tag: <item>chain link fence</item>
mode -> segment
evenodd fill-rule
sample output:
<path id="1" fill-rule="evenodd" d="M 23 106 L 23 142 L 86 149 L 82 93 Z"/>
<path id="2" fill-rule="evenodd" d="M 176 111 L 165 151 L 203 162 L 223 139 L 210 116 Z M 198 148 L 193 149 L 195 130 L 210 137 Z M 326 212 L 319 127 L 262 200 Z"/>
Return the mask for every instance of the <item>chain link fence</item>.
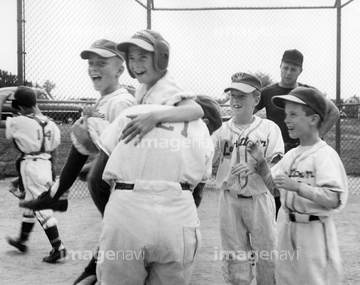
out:
<path id="1" fill-rule="evenodd" d="M 194 10 L 174 10 L 156 9 L 151 12 L 151 27 L 161 33 L 171 46 L 171 52 L 169 68 L 177 79 L 189 89 L 198 94 L 205 94 L 216 97 L 222 94 L 224 88 L 229 82 L 232 74 L 239 71 L 268 74 L 274 83 L 280 80 L 280 62 L 284 50 L 296 48 L 304 54 L 304 70 L 298 79 L 302 82 L 315 87 L 334 100 L 337 88 L 336 64 L 337 60 L 337 10 L 332 8 L 301 9 L 297 7 L 279 9 L 274 8 L 255 7 L 244 9 L 224 9 L 220 7 L 216 9 Z M 47 79 L 57 85 L 51 92 L 56 100 L 64 100 L 97 99 L 99 95 L 94 91 L 87 73 L 87 62 L 80 58 L 80 52 L 90 46 L 94 41 L 103 38 L 119 42 L 128 38 L 137 31 L 147 27 L 147 12 L 144 1 L 124 0 L 111 0 L 101 1 L 91 0 L 73 1 L 23 0 L 23 18 L 24 80 L 42 85 Z M 352 79 L 360 77 L 360 70 L 358 69 L 360 42 L 354 40 L 354 35 L 359 33 L 359 27 L 352 16 L 359 11 L 359 2 L 353 2 L 341 9 L 341 102 L 346 103 L 348 98 L 360 96 L 356 82 Z M 350 106 L 337 104 L 347 116 L 340 120 L 340 153 L 348 174 L 351 192 L 359 193 L 359 141 L 360 126 L 358 116 L 358 105 Z M 138 83 L 125 72 L 120 83 L 136 87 Z M 76 184 L 72 195 L 83 196 L 87 191 L 84 184 Z M 71 124 L 66 123 L 61 126 L 64 146 L 68 136 Z M 335 148 L 335 128 L 324 139 Z M 59 169 L 64 162 L 69 145 L 60 156 Z M 231 114 L 230 108 L 222 107 L 226 120 Z M 333 6 L 334 1 L 321 1 Z M 214 186 L 213 178 L 209 183 L 209 188 Z"/>

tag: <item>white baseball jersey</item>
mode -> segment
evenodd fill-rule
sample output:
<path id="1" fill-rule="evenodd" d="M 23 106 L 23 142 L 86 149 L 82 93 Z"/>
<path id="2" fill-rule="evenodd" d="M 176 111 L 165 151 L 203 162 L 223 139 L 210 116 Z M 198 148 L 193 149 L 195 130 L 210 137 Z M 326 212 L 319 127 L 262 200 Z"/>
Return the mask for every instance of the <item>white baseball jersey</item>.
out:
<path id="1" fill-rule="evenodd" d="M 271 121 L 254 115 L 254 119 L 251 124 L 243 128 L 239 128 L 234 122 L 233 118 L 223 124 L 221 128 L 216 131 L 212 136 L 215 149 L 215 159 L 220 158 L 216 180 L 217 186 L 222 190 L 229 190 L 247 196 L 252 196 L 266 192 L 267 188 L 264 183 L 260 175 L 256 173 L 249 175 L 247 184 L 242 190 L 240 184 L 245 183 L 240 180 L 238 175 L 232 175 L 230 172 L 231 168 L 238 163 L 246 161 L 255 165 L 256 162 L 246 150 L 246 146 L 249 140 L 255 142 L 259 139 L 266 159 L 270 163 L 276 156 L 282 156 L 284 152 L 284 145 L 279 127 Z"/>
<path id="2" fill-rule="evenodd" d="M 33 153 L 40 152 L 43 141 L 44 143 L 44 147 L 46 152 L 51 152 L 59 146 L 60 142 L 60 131 L 56 124 L 45 116 L 41 115 L 37 115 L 38 120 L 41 122 L 48 122 L 44 128 L 44 134 L 43 129 L 37 121 L 29 116 L 8 117 L 6 121 L 6 139 L 14 139 L 19 148 L 23 153 L 28 154 Z M 44 159 L 48 159 L 50 154 L 43 154 L 39 155 L 44 157 Z M 45 141 L 43 139 L 45 133 Z"/>
<path id="3" fill-rule="evenodd" d="M 168 71 L 167 71 L 165 75 L 160 79 L 150 88 L 148 90 L 147 84 L 140 84 L 135 93 L 136 103 L 139 104 L 159 104 L 172 106 L 179 102 L 183 99 L 188 98 L 195 98 L 195 95 L 191 92 L 185 90 L 183 86 L 180 85 Z"/>
<path id="4" fill-rule="evenodd" d="M 42 193 L 48 190 L 53 182 L 52 178 L 51 152 L 55 150 L 60 144 L 60 131 L 56 124 L 45 116 L 41 115 L 36 115 L 37 120 L 33 118 L 33 114 L 28 116 L 8 117 L 6 121 L 6 139 L 14 139 L 20 150 L 25 154 L 20 165 L 20 170 L 22 179 L 26 193 L 26 200 L 37 198 Z M 45 229 L 56 225 L 57 221 L 53 216 L 52 210 L 42 210 L 35 212 L 36 217 Z M 24 209 L 24 214 L 30 216 L 35 213 L 29 209 Z M 46 123 L 43 128 L 39 123 Z"/>
<path id="5" fill-rule="evenodd" d="M 339 196 L 339 205 L 334 209 L 328 209 L 309 199 L 301 197 L 295 192 L 279 189 L 283 209 L 285 210 L 287 220 L 280 231 L 279 246 L 279 252 L 296 253 L 296 258 L 289 260 L 279 259 L 276 269 L 276 281 L 280 284 L 341 284 L 341 260 L 336 231 L 332 215 L 342 209 L 346 203 L 348 195 L 348 186 L 346 173 L 342 163 L 336 151 L 325 142 L 321 141 L 310 147 L 300 146 L 288 152 L 281 161 L 272 168 L 273 177 L 280 174 L 285 174 L 297 181 L 326 191 L 316 191 L 317 200 L 322 194 L 325 198 L 327 191 L 337 192 Z M 318 216 L 321 218 L 307 223 L 301 222 L 290 222 L 288 216 L 289 212 Z"/>
<path id="6" fill-rule="evenodd" d="M 148 181 L 155 184 L 163 181 L 188 183 L 194 187 L 202 180 L 210 176 L 211 174 L 213 151 L 213 145 L 207 128 L 201 119 L 189 122 L 167 123 L 159 125 L 144 136 L 138 145 L 134 146 L 134 139 L 127 144 L 120 140 L 121 132 L 130 120 L 126 115 L 134 113 L 143 113 L 158 110 L 164 110 L 171 107 L 160 105 L 138 105 L 127 109 L 106 129 L 99 140 L 98 145 L 109 157 L 109 159 L 103 174 L 104 181 L 112 181 L 129 183 L 133 183 L 138 179 Z M 126 164 L 122 163 L 126 160 Z"/>
<path id="7" fill-rule="evenodd" d="M 98 100 L 93 108 L 93 117 L 101 118 L 107 121 L 111 122 L 125 109 L 133 105 L 135 101 L 134 97 L 124 88 L 119 88 L 113 92 L 102 97 Z"/>

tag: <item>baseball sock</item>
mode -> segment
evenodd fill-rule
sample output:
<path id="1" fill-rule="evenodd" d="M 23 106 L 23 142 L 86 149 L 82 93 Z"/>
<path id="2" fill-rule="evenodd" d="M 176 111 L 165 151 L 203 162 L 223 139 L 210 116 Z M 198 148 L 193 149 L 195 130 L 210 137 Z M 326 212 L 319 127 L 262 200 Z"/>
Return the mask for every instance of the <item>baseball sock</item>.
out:
<path id="1" fill-rule="evenodd" d="M 52 196 L 54 200 L 58 200 L 73 184 L 76 180 L 82 168 L 85 164 L 89 156 L 84 155 L 77 151 L 75 147 L 72 145 L 71 149 L 66 162 L 61 172 L 59 180 L 52 186 L 50 192 L 50 196 Z"/>
<path id="2" fill-rule="evenodd" d="M 44 230 L 53 248 L 60 249 L 61 245 L 63 248 L 62 244 L 61 239 L 60 239 L 57 226 L 52 226 Z"/>
<path id="3" fill-rule="evenodd" d="M 21 243 L 23 243 L 27 241 L 31 232 L 33 228 L 35 223 L 23 222 L 22 221 L 21 231 L 19 241 Z"/>

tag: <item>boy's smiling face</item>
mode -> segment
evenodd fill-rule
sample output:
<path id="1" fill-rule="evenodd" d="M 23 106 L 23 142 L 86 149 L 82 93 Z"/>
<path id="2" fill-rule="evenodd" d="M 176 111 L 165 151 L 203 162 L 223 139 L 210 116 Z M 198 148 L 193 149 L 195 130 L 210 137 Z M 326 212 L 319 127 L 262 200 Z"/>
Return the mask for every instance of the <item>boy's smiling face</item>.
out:
<path id="1" fill-rule="evenodd" d="M 235 117 L 241 117 L 241 121 L 245 121 L 252 118 L 254 107 L 258 104 L 259 100 L 258 96 L 256 96 L 252 93 L 245 93 L 241 91 L 235 89 L 231 89 L 233 90 L 230 90 L 230 105 L 233 113 Z"/>
<path id="2" fill-rule="evenodd" d="M 299 138 L 300 141 L 308 136 L 311 128 L 311 124 L 312 116 L 307 116 L 301 104 L 289 101 L 285 101 L 285 112 L 286 116 L 284 120 L 288 129 L 289 136 L 294 139 Z"/>
<path id="3" fill-rule="evenodd" d="M 94 53 L 90 53 L 88 61 L 88 73 L 93 83 L 95 90 L 99 91 L 102 96 L 109 94 L 115 91 L 118 87 L 118 80 L 120 76 L 124 70 L 124 68 L 122 64 L 122 60 L 116 56 L 108 58 L 102 57 Z"/>
<path id="4" fill-rule="evenodd" d="M 165 73 L 155 70 L 153 61 L 154 59 L 154 53 L 145 50 L 137 46 L 133 45 L 129 47 L 128 54 L 128 61 L 130 70 L 134 75 L 139 82 L 143 84 L 147 84 L 149 88 L 155 84 Z"/>

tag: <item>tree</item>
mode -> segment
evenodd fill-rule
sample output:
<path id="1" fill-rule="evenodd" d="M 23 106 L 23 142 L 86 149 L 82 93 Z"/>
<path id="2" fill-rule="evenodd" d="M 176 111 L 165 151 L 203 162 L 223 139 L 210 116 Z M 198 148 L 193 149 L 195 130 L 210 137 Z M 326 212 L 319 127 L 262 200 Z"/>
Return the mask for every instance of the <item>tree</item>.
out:
<path id="1" fill-rule="evenodd" d="M 51 92 L 53 88 L 54 89 L 56 86 L 57 85 L 49 80 L 46 80 L 43 85 L 44 86 L 42 86 L 45 91 L 51 96 Z"/>
<path id="2" fill-rule="evenodd" d="M 0 69 L 0 88 L 5 87 L 19 86 L 18 85 L 18 79 L 17 75 L 14 75 L 6 71 Z M 33 86 L 32 82 L 26 81 L 24 82 L 24 86 L 34 87 Z"/>
<path id="3" fill-rule="evenodd" d="M 263 88 L 274 83 L 274 81 L 269 74 L 264 73 L 259 71 L 257 71 L 254 75 L 260 79 L 262 83 L 262 88 Z"/>

